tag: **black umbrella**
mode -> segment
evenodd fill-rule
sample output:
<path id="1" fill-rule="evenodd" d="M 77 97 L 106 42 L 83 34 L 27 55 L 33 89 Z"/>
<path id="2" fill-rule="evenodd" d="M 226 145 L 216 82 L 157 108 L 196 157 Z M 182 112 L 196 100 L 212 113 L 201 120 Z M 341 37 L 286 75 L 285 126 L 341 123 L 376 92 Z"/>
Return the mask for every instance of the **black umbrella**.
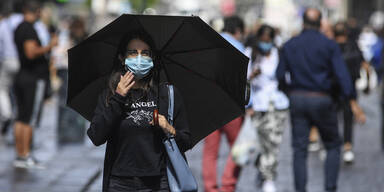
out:
<path id="1" fill-rule="evenodd" d="M 87 119 L 91 120 L 97 102 L 97 98 L 101 91 L 106 88 L 106 83 L 113 68 L 113 62 L 116 56 L 117 48 L 122 37 L 130 31 L 144 30 L 151 36 L 155 44 L 155 51 L 158 55 L 169 82 L 177 87 L 184 100 L 187 112 L 192 138 L 194 144 L 215 130 L 244 113 L 246 77 L 248 58 L 240 52 L 197 16 L 178 16 L 132 15 L 124 14 L 76 46 L 69 50 L 69 79 L 67 104 Z"/>

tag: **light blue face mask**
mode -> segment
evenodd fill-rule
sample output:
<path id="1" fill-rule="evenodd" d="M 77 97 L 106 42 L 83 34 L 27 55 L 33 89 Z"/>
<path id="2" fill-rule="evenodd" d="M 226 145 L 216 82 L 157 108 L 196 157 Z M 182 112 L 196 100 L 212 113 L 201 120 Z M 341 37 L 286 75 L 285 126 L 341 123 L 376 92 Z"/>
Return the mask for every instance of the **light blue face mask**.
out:
<path id="1" fill-rule="evenodd" d="M 126 58 L 125 60 L 125 64 L 126 68 L 134 74 L 137 79 L 141 79 L 148 75 L 150 71 L 153 67 L 154 65 L 152 59 L 149 57 L 144 57 L 139 54 L 138 56 L 131 58 Z"/>
<path id="2" fill-rule="evenodd" d="M 262 53 L 265 53 L 263 54 L 270 52 L 271 48 L 272 50 L 273 45 L 272 43 L 260 42 L 258 43 L 258 47 Z"/>

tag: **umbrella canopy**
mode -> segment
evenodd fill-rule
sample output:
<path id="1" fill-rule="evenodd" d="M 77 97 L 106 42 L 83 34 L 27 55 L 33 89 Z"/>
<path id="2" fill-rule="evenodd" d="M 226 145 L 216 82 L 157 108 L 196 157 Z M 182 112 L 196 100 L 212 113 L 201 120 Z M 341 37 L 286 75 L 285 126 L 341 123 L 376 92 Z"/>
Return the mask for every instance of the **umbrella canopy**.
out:
<path id="1" fill-rule="evenodd" d="M 130 31 L 143 30 L 150 35 L 154 42 L 155 46 L 153 51 L 157 53 L 168 82 L 176 86 L 183 98 L 188 116 L 189 126 L 194 144 L 215 130 L 244 113 L 246 77 L 248 58 L 229 43 L 197 16 L 169 16 L 147 15 L 134 15 L 124 14 L 76 46 L 69 50 L 69 79 L 67 104 L 87 119 L 91 120 L 97 101 L 97 97 L 106 86 L 109 76 L 112 71 L 120 40 Z"/>

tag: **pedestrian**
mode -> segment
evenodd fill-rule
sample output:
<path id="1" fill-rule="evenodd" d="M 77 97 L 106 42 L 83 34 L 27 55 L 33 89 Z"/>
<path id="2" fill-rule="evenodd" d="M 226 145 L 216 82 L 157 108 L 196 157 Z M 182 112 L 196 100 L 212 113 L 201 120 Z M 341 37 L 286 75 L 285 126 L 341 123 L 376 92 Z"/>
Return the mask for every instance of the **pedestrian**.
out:
<path id="1" fill-rule="evenodd" d="M 235 191 L 236 185 L 240 172 L 240 167 L 236 165 L 232 158 L 230 154 L 228 154 L 227 160 L 221 183 L 221 187 L 218 186 L 217 181 L 217 166 L 218 152 L 220 147 L 220 143 L 221 135 L 224 133 L 231 148 L 234 143 L 236 138 L 240 130 L 243 119 L 243 117 L 238 117 L 219 129 L 215 131 L 206 137 L 204 141 L 203 158 L 203 167 L 202 171 L 204 183 L 204 192 L 215 192 L 220 191 L 227 192 L 231 192 Z M 245 49 L 243 45 L 240 41 L 243 37 L 244 31 L 244 24 L 241 18 L 237 16 L 232 16 L 224 18 L 224 26 L 222 36 L 241 52 L 244 52 Z"/>
<path id="2" fill-rule="evenodd" d="M 310 127 L 313 125 L 317 127 L 324 145 L 327 152 L 325 163 L 325 191 L 329 192 L 333 192 L 337 190 L 337 182 L 340 164 L 340 146 L 342 142 L 338 130 L 337 111 L 334 98 L 335 90 L 341 90 L 342 96 L 352 104 L 357 101 L 353 100 L 353 94 L 352 83 L 345 64 L 343 60 L 339 46 L 336 43 L 320 33 L 321 13 L 318 9 L 312 8 L 308 8 L 303 15 L 303 31 L 297 36 L 289 40 L 282 48 L 280 60 L 277 71 L 277 77 L 282 87 L 288 86 L 289 90 L 290 113 L 292 128 L 293 166 L 295 188 L 297 192 L 305 192 L 307 180 L 307 159 Z M 361 114 L 361 109 L 351 104 L 352 111 L 356 116 Z M 334 80 L 339 89 L 334 89 Z M 289 83 L 285 77 L 289 75 Z"/>
<path id="3" fill-rule="evenodd" d="M 275 34 L 275 29 L 268 25 L 262 25 L 256 33 L 256 40 L 253 44 L 253 46 L 246 49 L 246 55 L 251 59 L 248 68 L 248 78 L 251 83 L 252 96 L 250 101 L 251 103 L 247 111 L 249 115 L 251 115 L 254 126 L 257 131 L 260 145 L 260 153 L 255 164 L 259 172 L 258 180 L 263 192 L 275 192 L 276 188 L 274 182 L 276 178 L 278 161 L 279 148 L 282 141 L 283 128 L 284 128 L 287 117 L 287 111 L 289 104 L 288 99 L 285 94 L 278 90 L 278 82 L 275 74 L 279 60 L 279 52 L 277 48 L 274 44 Z"/>
<path id="4" fill-rule="evenodd" d="M 53 64 L 52 83 L 54 90 L 58 90 L 58 101 L 59 105 L 57 126 L 59 143 L 61 144 L 66 143 L 70 143 L 81 142 L 84 140 L 85 132 L 86 127 L 84 119 L 78 114 L 74 111 L 69 108 L 66 103 L 67 99 L 68 75 L 68 55 L 67 51 L 72 47 L 78 44 L 87 37 L 86 29 L 84 21 L 79 17 L 74 17 L 71 19 L 62 20 L 59 26 L 60 30 L 58 37 L 59 37 L 59 42 L 57 47 L 52 50 L 51 63 Z"/>
<path id="5" fill-rule="evenodd" d="M 319 151 L 319 156 L 321 160 L 324 160 L 323 155 L 324 157 L 324 148 L 323 150 L 320 141 L 319 134 L 318 130 L 316 126 L 312 126 L 310 131 L 309 140 L 310 142 L 308 146 L 308 151 L 311 152 L 315 152 Z M 320 32 L 325 35 L 328 39 L 334 39 L 334 32 L 332 26 L 332 25 L 328 19 L 322 19 L 321 22 Z"/>
<path id="6" fill-rule="evenodd" d="M 19 69 L 20 66 L 18 58 L 18 54 L 16 48 L 14 40 L 14 31 L 19 24 L 21 23 L 22 19 L 22 15 L 12 13 L 8 8 L 7 12 L 3 12 L 4 18 L 0 22 L 0 120 L 1 134 L 4 135 L 7 133 L 8 129 L 13 117 L 13 111 L 11 101 L 11 89 L 13 85 L 14 78 Z"/>
<path id="7" fill-rule="evenodd" d="M 49 72 L 48 63 L 44 55 L 52 49 L 57 43 L 57 38 L 53 37 L 48 46 L 42 47 L 36 31 L 33 25 L 39 19 L 41 5 L 36 1 L 26 1 L 23 7 L 23 13 L 24 19 L 22 23 L 18 25 L 14 33 L 14 38 L 19 57 L 20 69 L 15 78 L 15 93 L 18 113 L 14 127 L 14 132 L 16 144 L 16 152 L 17 156 L 14 162 L 14 166 L 23 168 L 40 167 L 40 166 L 30 152 L 31 141 L 34 129 L 38 120 L 38 115 L 42 105 L 45 93 L 45 88 L 49 78 Z"/>
<path id="8" fill-rule="evenodd" d="M 358 91 L 362 90 L 364 94 L 369 94 L 373 90 L 374 90 L 379 82 L 380 78 L 379 73 L 381 66 L 381 54 L 383 46 L 383 43 L 381 39 L 370 26 L 365 26 L 359 36 L 359 38 L 357 42 L 360 49 L 362 53 L 364 60 L 362 67 L 360 78 L 358 79 L 356 85 Z"/>
<path id="9" fill-rule="evenodd" d="M 346 24 L 342 22 L 338 22 L 334 27 L 334 34 L 335 40 L 339 45 L 346 65 L 350 76 L 352 81 L 352 85 L 355 85 L 356 81 L 360 76 L 360 69 L 364 60 L 361 52 L 356 42 L 349 40 L 347 28 Z M 343 161 L 349 164 L 354 162 L 354 154 L 352 150 L 353 145 L 353 115 L 352 111 L 351 106 L 346 100 L 340 99 L 340 103 L 342 107 L 343 115 L 344 136 L 343 157 Z M 355 86 L 351 86 L 355 94 L 353 99 L 357 100 L 357 94 Z"/>
<path id="10" fill-rule="evenodd" d="M 115 69 L 110 78 L 108 87 L 100 96 L 89 128 L 87 133 L 92 142 L 97 146 L 107 143 L 104 167 L 103 192 L 132 191 L 169 191 L 166 169 L 166 159 L 167 155 L 162 141 L 165 137 L 165 133 L 169 133 L 175 136 L 177 144 L 182 153 L 191 148 L 191 140 L 184 105 L 179 92 L 175 88 L 174 127 L 170 125 L 166 119 L 168 108 L 168 90 L 164 83 L 158 84 L 158 64 L 155 59 L 156 55 L 152 52 L 154 45 L 153 41 L 148 34 L 142 31 L 129 32 L 121 41 L 116 60 Z M 154 125 L 153 111 L 159 107 L 158 125 Z"/>

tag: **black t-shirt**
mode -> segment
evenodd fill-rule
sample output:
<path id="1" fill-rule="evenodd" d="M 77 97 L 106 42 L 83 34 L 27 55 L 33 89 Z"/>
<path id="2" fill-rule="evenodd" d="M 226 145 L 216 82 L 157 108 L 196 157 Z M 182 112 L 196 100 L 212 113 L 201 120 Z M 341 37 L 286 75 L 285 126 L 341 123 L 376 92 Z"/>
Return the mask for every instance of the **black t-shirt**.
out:
<path id="1" fill-rule="evenodd" d="M 162 141 L 164 138 L 164 134 L 161 128 L 149 124 L 153 117 L 153 109 L 158 108 L 161 115 L 167 116 L 168 104 L 168 95 L 166 86 L 160 86 L 160 96 L 158 97 L 151 93 L 144 95 L 142 90 L 137 90 L 131 89 L 130 93 L 126 98 L 116 94 L 109 99 L 108 105 L 105 103 L 108 101 L 107 90 L 100 95 L 99 100 L 90 127 L 87 132 L 88 136 L 95 145 L 100 145 L 108 141 L 104 171 L 112 170 L 107 175 L 111 174 L 117 176 L 153 176 L 165 174 L 166 153 Z M 174 96 L 174 126 L 176 130 L 176 135 L 175 139 L 181 152 L 188 150 L 191 146 L 187 117 L 182 98 L 175 87 Z"/>
<path id="2" fill-rule="evenodd" d="M 39 44 L 37 45 L 41 46 L 41 43 L 39 38 L 38 37 L 37 33 L 34 28 L 33 23 L 23 21 L 16 29 L 14 34 L 14 38 L 17 50 L 19 55 L 20 65 L 20 72 L 27 73 L 34 76 L 36 78 L 41 78 L 45 79 L 50 76 L 49 75 L 49 69 L 48 62 L 44 55 L 42 55 L 34 59 L 28 59 L 25 54 L 24 49 L 24 43 L 28 40 L 34 40 Z"/>

